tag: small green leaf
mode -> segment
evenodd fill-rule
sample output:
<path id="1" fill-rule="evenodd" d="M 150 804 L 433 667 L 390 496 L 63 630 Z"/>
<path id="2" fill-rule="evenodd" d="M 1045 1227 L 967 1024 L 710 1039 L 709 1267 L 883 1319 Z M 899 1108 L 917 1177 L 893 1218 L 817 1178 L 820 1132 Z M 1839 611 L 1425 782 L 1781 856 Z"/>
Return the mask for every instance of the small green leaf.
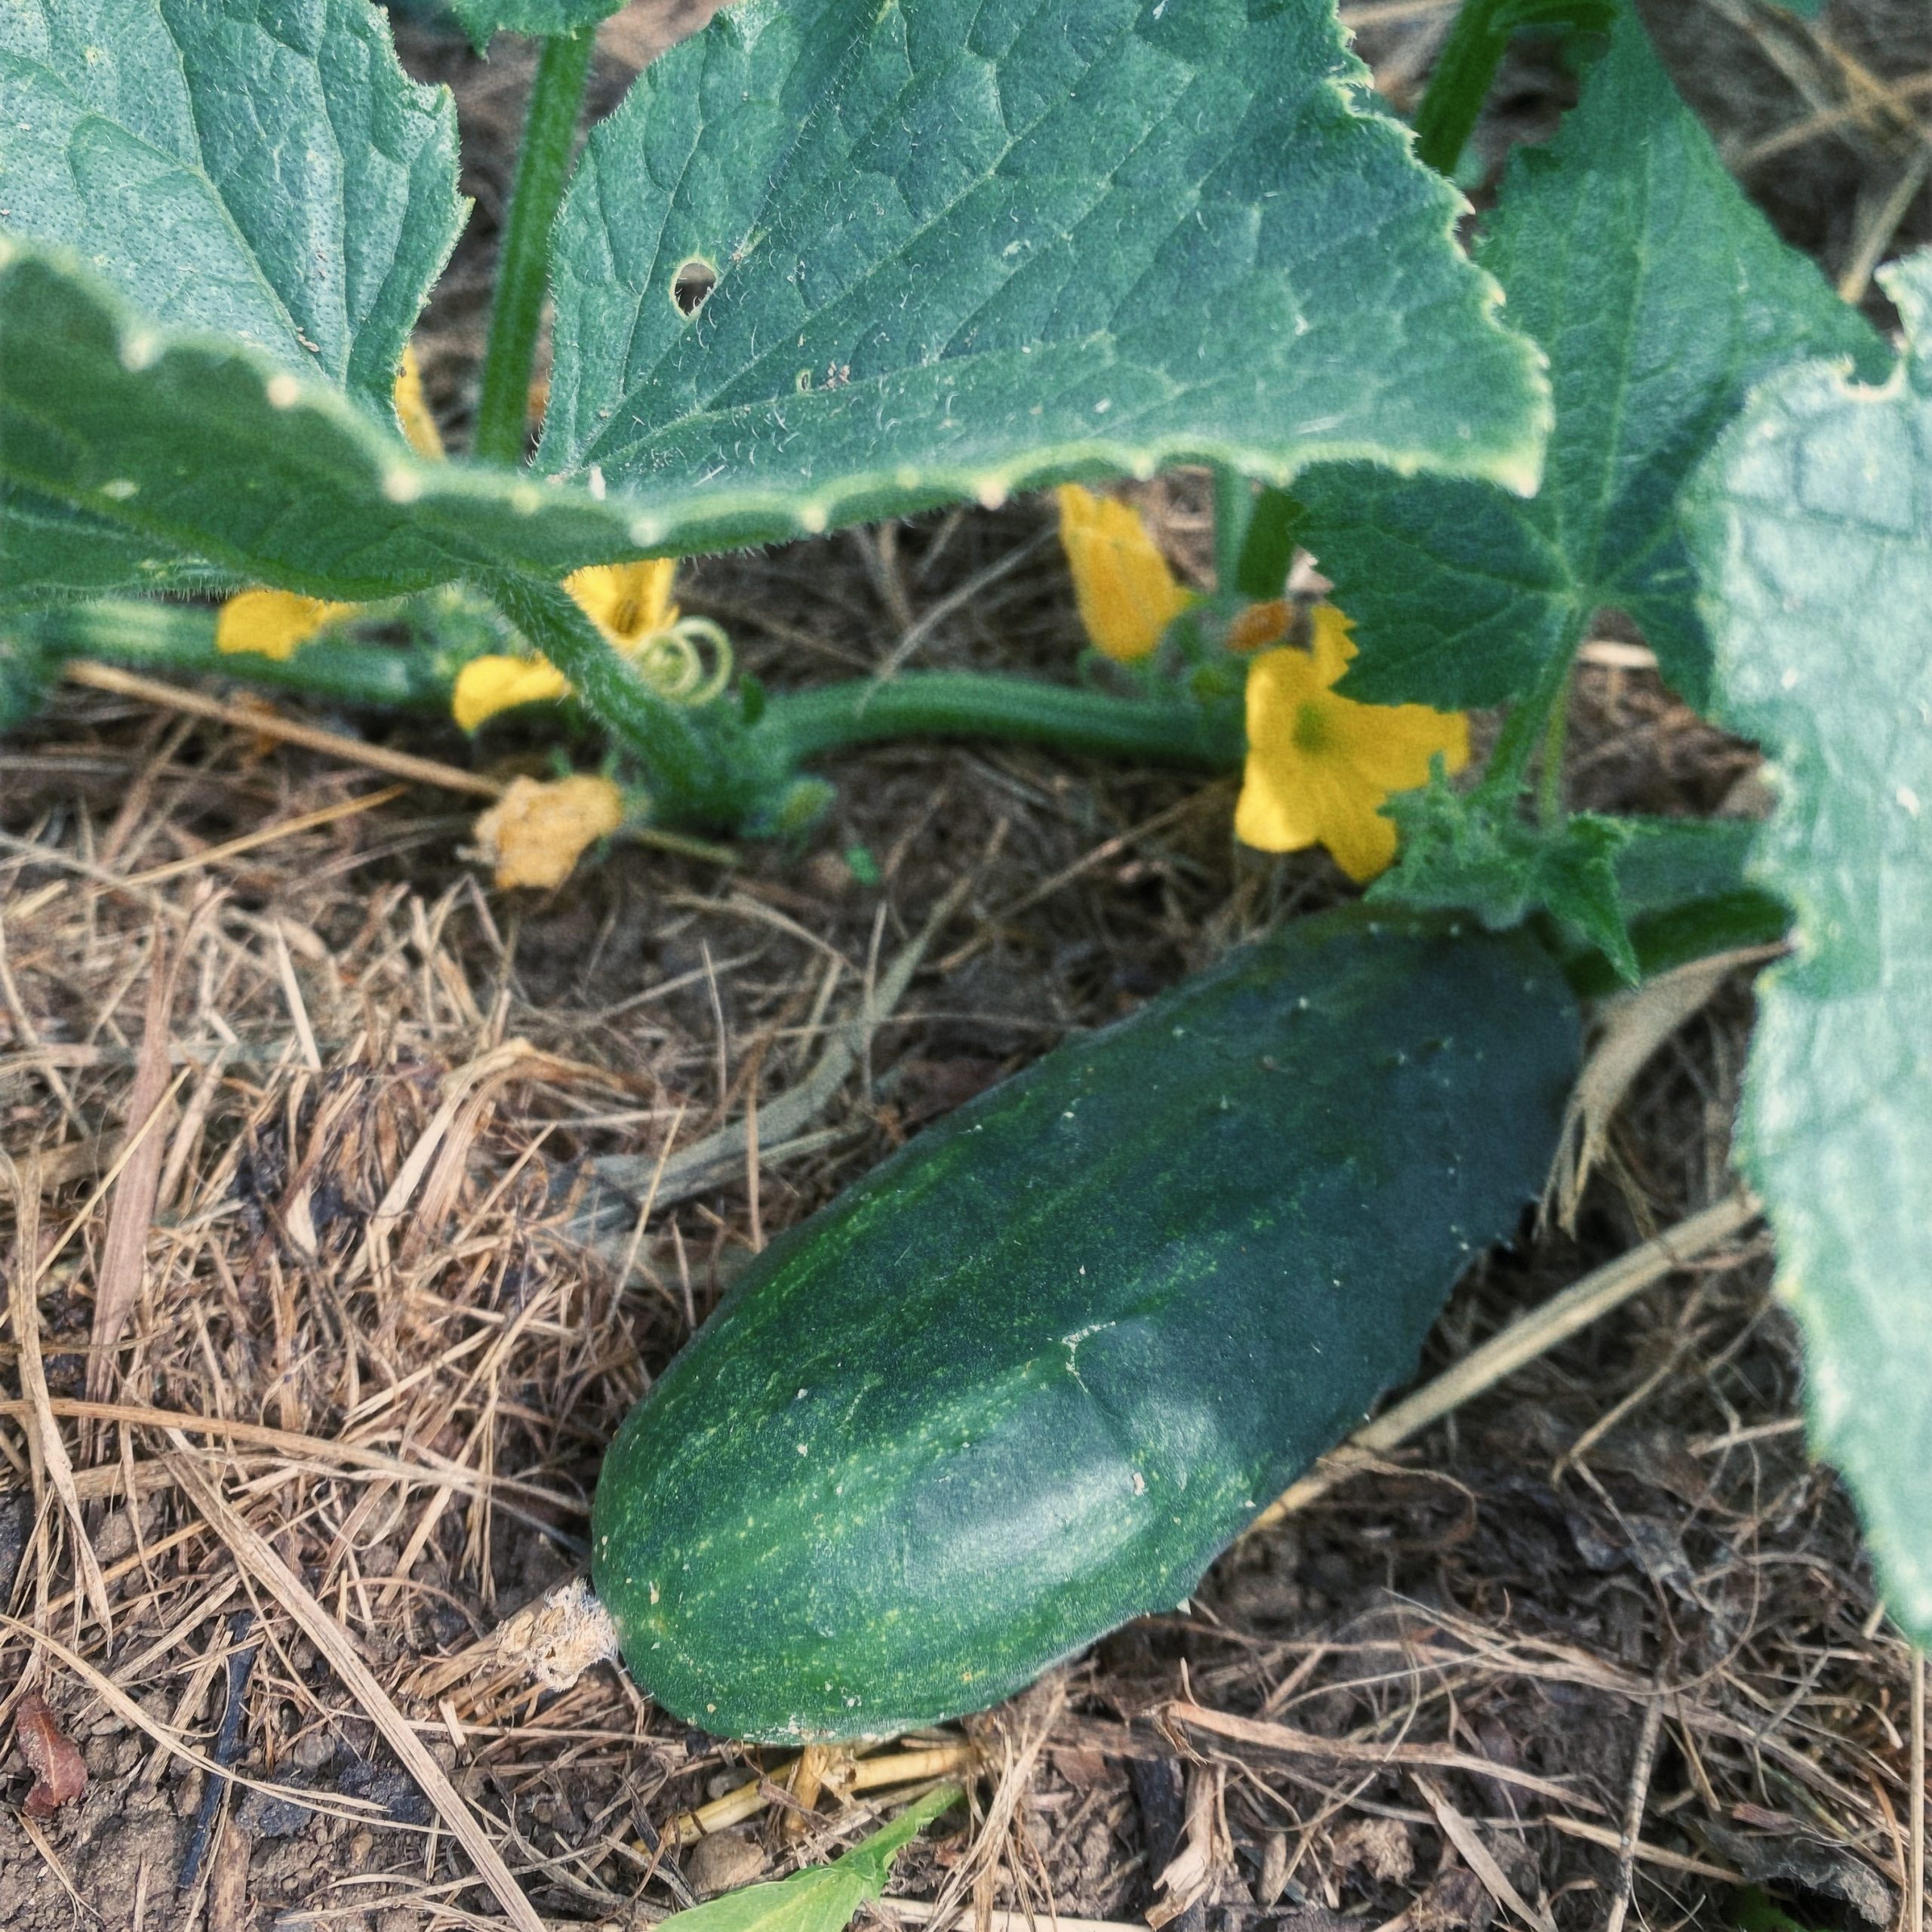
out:
<path id="1" fill-rule="evenodd" d="M 1216 1 L 746 0 L 644 71 L 625 103 L 592 134 L 554 235 L 555 358 L 540 466 L 557 474 L 598 475 L 669 528 L 695 506 L 758 494 L 784 512 L 745 518 L 740 540 L 770 539 L 964 496 L 993 503 L 1022 487 L 1190 459 L 1214 460 L 1280 484 L 1316 457 L 1352 456 L 1530 487 L 1537 473 L 1545 407 L 1531 353 L 1492 313 L 1493 290 L 1451 242 L 1458 197 L 1413 159 L 1404 131 L 1374 109 L 1330 6 Z"/>
<path id="2" fill-rule="evenodd" d="M 959 1801 L 958 1790 L 944 1787 L 916 1801 L 891 1824 L 863 1840 L 829 1866 L 804 1869 L 781 1881 L 749 1886 L 675 1915 L 664 1923 L 685 1932 L 841 1932 L 862 1905 L 880 1897 L 897 1854 L 926 1824 Z"/>
<path id="3" fill-rule="evenodd" d="M 1700 472 L 1687 502 L 1687 527 L 1716 645 L 1720 716 L 1767 748 L 1780 800 L 1756 848 L 1756 875 L 1795 907 L 1795 957 L 1762 980 L 1740 1124 L 1740 1158 L 1776 1232 L 1780 1290 L 1795 1308 L 1807 1342 L 1808 1404 L 1819 1451 L 1840 1467 L 1859 1501 L 1894 1617 L 1918 1642 L 1932 1642 L 1932 1231 L 1925 1204 L 1932 1163 L 1932 251 L 1923 251 L 1881 276 L 1906 321 L 1906 366 L 1883 387 L 1860 387 L 1838 367 L 1811 362 L 1766 382 Z"/>
<path id="4" fill-rule="evenodd" d="M 1596 611 L 1615 607 L 1637 620 L 1675 688 L 1700 703 L 1709 686 L 1709 650 L 1675 513 L 1682 481 L 1756 379 L 1786 361 L 1823 352 L 1882 367 L 1883 346 L 1863 320 L 1833 296 L 1811 263 L 1783 245 L 1727 176 L 1708 137 L 1678 97 L 1627 11 L 1554 142 L 1514 156 L 1493 225 L 1476 253 L 1508 291 L 1507 315 L 1547 350 L 1557 411 L 1541 494 L 1527 502 L 1477 482 L 1395 477 L 1354 466 L 1311 471 L 1296 487 L 1310 515 L 1303 537 L 1355 624 L 1360 654 L 1341 688 L 1367 701 L 1423 701 L 1445 709 L 1497 703 L 1529 691 L 1546 664 L 1574 648 Z"/>
<path id="5" fill-rule="evenodd" d="M 1587 814 L 1570 814 L 1558 827 L 1546 829 L 1519 817 L 1512 799 L 1499 808 L 1472 795 L 1454 792 L 1442 776 L 1439 759 L 1428 786 L 1392 797 L 1386 808 L 1401 832 L 1401 863 L 1371 888 L 1371 898 L 1429 909 L 1467 910 L 1491 929 L 1507 929 L 1540 909 L 1608 958 L 1620 977 L 1633 983 L 1640 974 L 1620 899 L 1615 861 L 1631 835 L 1625 822 Z"/>
<path id="6" fill-rule="evenodd" d="M 0 10 L 0 124 L 8 130 L 0 180 L 0 225 L 14 234 L 72 250 L 157 324 L 239 337 L 292 370 L 319 376 L 390 421 L 390 389 L 405 341 L 460 227 L 454 106 L 448 92 L 410 82 L 396 60 L 386 17 L 365 0 L 29 0 Z"/>

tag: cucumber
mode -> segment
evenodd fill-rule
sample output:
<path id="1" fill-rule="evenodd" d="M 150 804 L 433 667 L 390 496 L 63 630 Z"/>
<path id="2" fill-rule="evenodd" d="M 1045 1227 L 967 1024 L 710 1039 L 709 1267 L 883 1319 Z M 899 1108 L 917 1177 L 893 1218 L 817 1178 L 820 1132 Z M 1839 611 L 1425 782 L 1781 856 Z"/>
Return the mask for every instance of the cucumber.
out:
<path id="1" fill-rule="evenodd" d="M 758 1256 L 623 1426 L 606 1459 L 592 1509 L 592 1574 L 635 1678 L 669 1711 L 712 1734 L 771 1742 L 884 1737 L 989 1706 L 1130 1617 L 1180 1603 L 1244 1523 L 1415 1364 L 1425 1335 L 1473 1251 L 1510 1233 L 1544 1177 L 1577 1059 L 1578 1018 L 1559 970 L 1530 939 L 1353 908 L 1292 922 L 1103 1032 L 1075 1039 L 949 1116 Z"/>

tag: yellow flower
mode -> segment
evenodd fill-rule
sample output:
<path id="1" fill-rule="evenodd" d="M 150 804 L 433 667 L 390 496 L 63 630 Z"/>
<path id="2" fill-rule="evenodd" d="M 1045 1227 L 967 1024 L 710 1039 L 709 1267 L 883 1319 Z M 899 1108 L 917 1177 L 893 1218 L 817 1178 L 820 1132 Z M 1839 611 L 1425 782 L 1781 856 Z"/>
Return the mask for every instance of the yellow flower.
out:
<path id="1" fill-rule="evenodd" d="M 1168 624 L 1192 601 L 1133 509 L 1118 500 L 1097 496 L 1081 486 L 1069 484 L 1058 489 L 1060 541 L 1069 566 L 1082 624 L 1095 648 L 1118 662 L 1128 663 L 1146 656 L 1156 648 Z"/>
<path id="2" fill-rule="evenodd" d="M 1467 763 L 1469 745 L 1466 717 L 1413 704 L 1392 707 L 1364 704 L 1336 695 L 1331 689 L 1355 653 L 1346 617 L 1325 604 L 1314 609 L 1312 652 L 1286 647 L 1263 651 L 1254 659 L 1247 685 L 1246 718 L 1249 748 L 1235 825 L 1238 838 L 1260 849 L 1281 853 L 1323 844 L 1352 879 L 1364 884 L 1386 869 L 1396 854 L 1397 830 L 1379 809 L 1389 795 L 1427 783 L 1432 758 L 1439 754 L 1451 772 Z"/>
<path id="3" fill-rule="evenodd" d="M 328 601 L 281 590 L 257 589 L 236 593 L 225 601 L 218 615 L 215 636 L 217 649 L 225 653 L 252 653 L 284 662 L 319 631 L 358 608 L 353 604 Z"/>
<path id="4" fill-rule="evenodd" d="M 623 796 L 619 787 L 608 778 L 580 774 L 547 783 L 521 777 L 513 780 L 502 798 L 479 817 L 474 829 L 478 844 L 494 866 L 495 883 L 500 887 L 556 888 L 568 877 L 580 854 L 594 841 L 617 830 L 625 819 Z"/>
<path id="5" fill-rule="evenodd" d="M 588 567 L 565 578 L 564 587 L 614 646 L 627 654 L 649 637 L 670 629 L 678 621 L 678 609 L 669 601 L 676 566 L 674 558 Z"/>
<path id="6" fill-rule="evenodd" d="M 588 567 L 571 574 L 563 585 L 609 641 L 626 657 L 633 657 L 651 641 L 668 632 L 678 621 L 678 611 L 670 599 L 676 560 L 665 558 L 641 562 Z M 515 706 L 567 697 L 571 688 L 563 675 L 541 656 L 486 655 L 471 660 L 458 672 L 452 697 L 452 714 L 461 729 L 472 732 L 491 715 Z"/>
<path id="7" fill-rule="evenodd" d="M 417 455 L 429 460 L 441 460 L 446 455 L 441 435 L 426 401 L 418 361 L 412 343 L 406 345 L 393 387 L 393 398 L 398 421 L 406 441 Z"/>
<path id="8" fill-rule="evenodd" d="M 464 731 L 475 731 L 485 719 L 500 711 L 539 702 L 555 700 L 568 696 L 571 688 L 561 673 L 541 656 L 525 657 L 491 654 L 469 660 L 460 669 L 452 693 L 452 712 L 455 721 Z"/>
<path id="9" fill-rule="evenodd" d="M 218 615 L 214 643 L 224 653 L 253 653 L 283 662 L 329 624 L 361 608 L 353 603 L 332 602 L 279 590 L 254 588 L 228 598 Z M 419 368 L 412 344 L 407 345 L 392 386 L 395 405 L 405 437 L 419 456 L 440 460 L 445 454 L 440 436 L 425 401 Z"/>

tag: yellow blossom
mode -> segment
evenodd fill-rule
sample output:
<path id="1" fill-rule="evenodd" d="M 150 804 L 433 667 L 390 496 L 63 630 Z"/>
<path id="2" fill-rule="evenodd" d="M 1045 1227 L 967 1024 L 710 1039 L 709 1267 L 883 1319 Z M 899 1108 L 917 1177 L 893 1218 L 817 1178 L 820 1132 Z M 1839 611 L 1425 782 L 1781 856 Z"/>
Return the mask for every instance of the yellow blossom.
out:
<path id="1" fill-rule="evenodd" d="M 460 668 L 453 689 L 451 706 L 454 719 L 464 731 L 475 731 L 490 715 L 516 706 L 564 698 L 571 689 L 564 675 L 540 655 L 527 657 L 488 654 L 469 660 Z"/>
<path id="2" fill-rule="evenodd" d="M 670 601 L 676 560 L 667 558 L 638 562 L 594 566 L 580 570 L 565 580 L 564 587 L 615 647 L 627 654 L 649 637 L 671 629 L 678 621 L 678 610 Z"/>
<path id="3" fill-rule="evenodd" d="M 1192 601 L 1133 509 L 1116 500 L 1097 496 L 1079 485 L 1067 485 L 1059 488 L 1060 537 L 1072 574 L 1081 623 L 1095 648 L 1123 663 L 1144 657 L 1155 649 L 1169 623 Z"/>
<path id="4" fill-rule="evenodd" d="M 623 795 L 617 785 L 607 778 L 580 774 L 546 783 L 522 777 L 513 780 L 501 799 L 480 817 L 474 829 L 478 844 L 494 866 L 495 883 L 500 887 L 556 888 L 568 877 L 581 853 L 594 841 L 617 830 L 624 819 Z"/>
<path id="5" fill-rule="evenodd" d="M 606 638 L 622 654 L 633 657 L 654 639 L 666 635 L 678 621 L 678 609 L 669 601 L 676 560 L 665 558 L 641 562 L 588 567 L 571 574 L 563 586 Z M 541 656 L 486 655 L 469 661 L 458 672 L 452 697 L 452 715 L 461 729 L 472 732 L 491 715 L 515 706 L 565 697 L 571 689 L 564 675 Z"/>
<path id="6" fill-rule="evenodd" d="M 1383 706 L 1357 703 L 1331 691 L 1355 653 L 1346 617 L 1325 604 L 1312 612 L 1313 651 L 1285 647 L 1263 651 L 1254 660 L 1247 685 L 1246 717 L 1249 748 L 1235 821 L 1236 835 L 1249 845 L 1278 853 L 1321 844 L 1355 881 L 1365 883 L 1387 868 L 1396 854 L 1397 830 L 1379 809 L 1389 795 L 1426 783 L 1432 757 L 1440 755 L 1451 772 L 1466 764 L 1469 754 L 1466 718 L 1419 705 Z"/>
<path id="7" fill-rule="evenodd" d="M 281 590 L 257 589 L 240 592 L 226 600 L 217 617 L 215 638 L 217 649 L 225 653 L 253 653 L 282 662 L 291 657 L 297 648 L 325 627 L 358 608 L 353 604 L 329 601 Z"/>
<path id="8" fill-rule="evenodd" d="M 440 432 L 427 405 L 417 358 L 412 343 L 406 344 L 393 387 L 393 398 L 398 421 L 406 441 L 417 455 L 428 460 L 441 460 L 446 454 Z"/>

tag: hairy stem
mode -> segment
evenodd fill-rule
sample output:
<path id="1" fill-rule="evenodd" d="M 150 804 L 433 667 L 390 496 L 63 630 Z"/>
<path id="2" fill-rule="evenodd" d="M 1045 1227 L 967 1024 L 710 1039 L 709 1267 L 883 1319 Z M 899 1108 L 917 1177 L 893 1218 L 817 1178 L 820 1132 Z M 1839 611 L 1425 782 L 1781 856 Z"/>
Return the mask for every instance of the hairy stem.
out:
<path id="1" fill-rule="evenodd" d="M 1463 0 L 1414 116 L 1417 158 L 1442 174 L 1453 174 L 1474 128 L 1512 33 L 1524 28 L 1604 29 L 1614 14 L 1614 0 Z"/>
<path id="2" fill-rule="evenodd" d="M 1523 789 L 1531 761 L 1540 746 L 1546 746 L 1554 715 L 1566 711 L 1572 661 L 1581 635 L 1580 625 L 1574 634 L 1566 634 L 1539 673 L 1535 686 L 1509 707 L 1482 776 L 1472 797 L 1498 808 L 1511 805 Z M 1556 745 L 1556 767 L 1560 774 L 1561 739 Z"/>
<path id="3" fill-rule="evenodd" d="M 106 601 L 50 612 L 29 620 L 35 643 L 59 657 L 87 656 L 143 671 L 161 670 L 229 678 L 268 688 L 306 694 L 340 703 L 383 709 L 446 710 L 451 689 L 451 672 L 444 654 L 429 647 L 371 645 L 325 635 L 304 645 L 288 660 L 278 660 L 253 653 L 225 654 L 215 648 L 216 613 L 211 609 L 128 600 Z"/>
<path id="4" fill-rule="evenodd" d="M 1245 747 L 1239 703 L 1207 708 L 1190 697 L 1128 698 L 998 674 L 936 671 L 906 674 L 890 681 L 855 680 L 774 697 L 756 730 L 780 740 L 791 757 L 801 760 L 847 746 L 899 737 L 989 738 L 1208 771 L 1238 768 Z"/>
<path id="5" fill-rule="evenodd" d="M 550 233 L 568 177 L 594 46 L 594 32 L 588 27 L 575 35 L 557 35 L 544 41 L 531 94 L 501 250 L 472 449 L 477 457 L 508 463 L 521 463 L 525 451 L 531 374 L 547 282 Z"/>
<path id="6" fill-rule="evenodd" d="M 516 571 L 478 573 L 476 584 L 539 651 L 562 672 L 586 708 L 643 760 L 670 818 L 735 826 L 763 774 L 744 768 L 752 762 L 733 708 L 722 704 L 693 708 L 671 702 L 652 689 L 595 627 L 585 612 L 561 587 Z"/>
<path id="7" fill-rule="evenodd" d="M 1241 559 L 1254 508 L 1254 496 L 1247 478 L 1226 465 L 1217 465 L 1214 471 L 1214 522 L 1217 591 L 1225 595 L 1238 590 Z"/>
<path id="8" fill-rule="evenodd" d="M 1537 817 L 1546 829 L 1555 827 L 1564 815 L 1562 764 L 1566 743 L 1574 661 L 1574 655 L 1563 658 L 1564 674 L 1555 700 L 1548 712 L 1543 731 L 1537 791 Z"/>

